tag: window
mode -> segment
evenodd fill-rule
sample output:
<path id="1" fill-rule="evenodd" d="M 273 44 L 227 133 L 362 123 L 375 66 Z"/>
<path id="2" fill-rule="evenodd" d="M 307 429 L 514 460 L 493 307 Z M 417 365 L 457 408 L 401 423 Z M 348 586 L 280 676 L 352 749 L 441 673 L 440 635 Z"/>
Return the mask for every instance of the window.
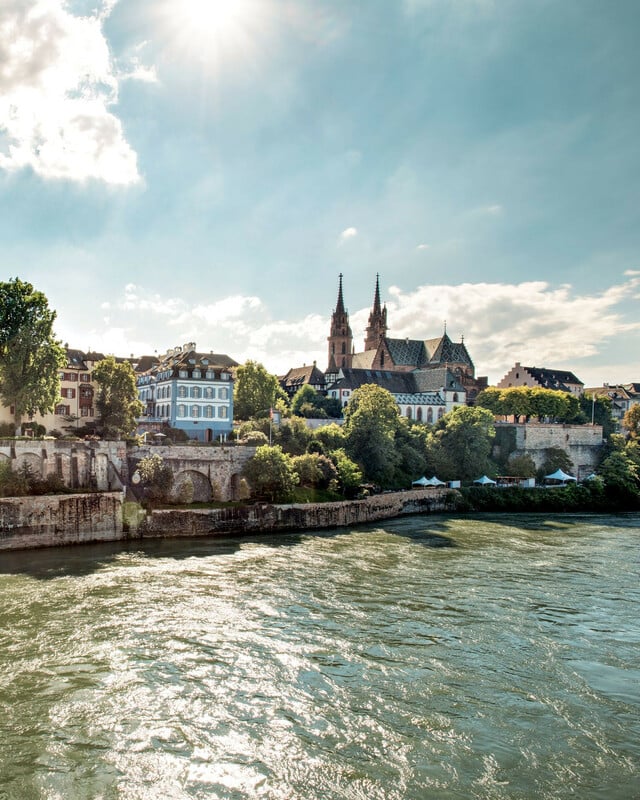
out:
<path id="1" fill-rule="evenodd" d="M 204 416 L 207 418 L 212 418 L 213 416 L 213 406 L 210 405 L 206 405 L 204 409 Z"/>
<path id="2" fill-rule="evenodd" d="M 211 387 L 206 387 L 204 393 L 204 397 L 207 399 L 213 399 L 214 395 L 214 389 Z"/>
<path id="3" fill-rule="evenodd" d="M 218 409 L 218 417 L 220 418 L 227 419 L 228 417 L 228 408 L 225 406 L 220 406 Z"/>
<path id="4" fill-rule="evenodd" d="M 187 370 L 179 370 L 179 377 L 182 378 L 188 378 L 189 376 L 189 374 Z"/>
<path id="5" fill-rule="evenodd" d="M 75 396 L 76 390 L 73 388 L 62 388 L 61 391 L 61 397 L 68 399 L 72 399 L 76 397 Z"/>
<path id="6" fill-rule="evenodd" d="M 62 416 L 66 416 L 70 414 L 70 407 L 66 405 L 60 404 L 55 406 L 55 415 Z"/>
<path id="7" fill-rule="evenodd" d="M 227 400 L 228 398 L 228 390 L 225 386 L 224 388 L 220 388 L 218 391 L 218 395 L 219 399 L 223 400 Z"/>
<path id="8" fill-rule="evenodd" d="M 91 379 L 90 374 L 86 373 L 82 373 L 79 377 L 80 381 L 86 383 L 90 382 Z"/>
<path id="9" fill-rule="evenodd" d="M 423 412 L 422 407 L 418 407 L 416 415 L 416 420 L 421 422 L 423 418 Z"/>
<path id="10" fill-rule="evenodd" d="M 201 391 L 200 387 L 191 387 L 191 397 L 197 399 L 201 398 Z"/>
<path id="11" fill-rule="evenodd" d="M 453 395 L 453 402 L 457 402 L 459 401 L 458 394 L 456 391 Z"/>
<path id="12" fill-rule="evenodd" d="M 411 407 L 407 407 L 406 412 L 406 418 L 408 419 L 412 419 L 412 411 Z"/>
<path id="13" fill-rule="evenodd" d="M 200 411 L 199 407 L 195 405 L 191 407 L 191 415 L 194 419 L 200 416 Z"/>
<path id="14" fill-rule="evenodd" d="M 186 415 L 186 409 L 185 405 L 182 404 L 177 406 L 177 416 L 180 417 L 185 417 Z"/>
<path id="15" fill-rule="evenodd" d="M 201 378 L 201 371 L 198 369 L 194 369 L 192 372 L 192 378 L 197 379 Z"/>
<path id="16" fill-rule="evenodd" d="M 178 395 L 176 395 L 180 398 L 184 398 L 187 397 L 187 388 L 184 386 L 179 386 L 178 389 Z"/>
<path id="17" fill-rule="evenodd" d="M 444 410 L 441 406 L 438 411 L 438 419 L 441 419 L 444 415 Z"/>
<path id="18" fill-rule="evenodd" d="M 229 373 L 225 372 L 222 372 L 220 375 L 220 379 L 226 381 L 228 381 L 230 377 Z"/>
<path id="19" fill-rule="evenodd" d="M 215 372 L 211 370 L 207 370 L 206 374 L 206 378 L 207 380 L 211 380 L 215 379 Z"/>
<path id="20" fill-rule="evenodd" d="M 427 422 L 432 424 L 433 420 L 433 408 L 429 407 L 427 411 Z"/>

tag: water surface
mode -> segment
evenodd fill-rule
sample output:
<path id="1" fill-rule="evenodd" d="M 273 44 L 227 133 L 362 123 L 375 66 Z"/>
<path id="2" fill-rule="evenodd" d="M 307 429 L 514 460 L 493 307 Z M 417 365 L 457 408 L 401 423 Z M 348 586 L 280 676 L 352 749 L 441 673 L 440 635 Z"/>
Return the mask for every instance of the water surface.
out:
<path id="1" fill-rule="evenodd" d="M 303 533 L 250 539 L 178 540 L 0 554 L 0 800 L 230 798 L 393 800 L 403 798 L 603 798 L 640 798 L 640 516 L 615 517 L 412 517 L 372 527 L 310 535 Z"/>

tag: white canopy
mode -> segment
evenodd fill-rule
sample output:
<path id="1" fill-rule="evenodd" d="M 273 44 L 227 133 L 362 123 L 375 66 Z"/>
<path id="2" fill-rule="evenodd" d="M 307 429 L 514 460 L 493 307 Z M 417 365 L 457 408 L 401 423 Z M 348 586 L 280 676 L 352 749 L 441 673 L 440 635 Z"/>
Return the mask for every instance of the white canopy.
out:
<path id="1" fill-rule="evenodd" d="M 474 483 L 482 485 L 492 484 L 496 484 L 496 482 L 485 475 L 484 475 L 479 478 L 475 480 L 474 479 Z"/>
<path id="2" fill-rule="evenodd" d="M 442 481 L 440 481 L 435 475 L 428 479 L 424 476 L 417 480 L 412 482 L 412 486 L 421 486 L 425 487 L 432 486 L 441 486 L 446 484 Z"/>
<path id="3" fill-rule="evenodd" d="M 545 479 L 552 480 L 556 480 L 564 482 L 569 481 L 576 481 L 576 478 L 566 473 L 560 468 L 553 473 L 545 476 Z"/>

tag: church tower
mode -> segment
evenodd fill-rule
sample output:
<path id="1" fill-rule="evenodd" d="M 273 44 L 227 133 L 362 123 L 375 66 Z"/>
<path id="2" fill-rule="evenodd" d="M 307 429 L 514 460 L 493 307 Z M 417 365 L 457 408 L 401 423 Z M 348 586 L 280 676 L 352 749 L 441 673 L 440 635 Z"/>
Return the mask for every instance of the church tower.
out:
<path id="1" fill-rule="evenodd" d="M 328 339 L 328 365 L 327 372 L 335 375 L 341 367 L 350 368 L 352 363 L 353 343 L 353 337 L 349 322 L 349 317 L 344 305 L 342 282 L 343 274 L 339 274 L 339 287 L 337 304 L 332 316 L 330 332 Z"/>
<path id="2" fill-rule="evenodd" d="M 369 316 L 369 321 L 366 332 L 364 347 L 364 351 L 377 350 L 379 343 L 387 335 L 387 312 L 386 305 L 382 308 L 380 301 L 379 278 L 379 274 L 377 274 L 373 308 Z"/>

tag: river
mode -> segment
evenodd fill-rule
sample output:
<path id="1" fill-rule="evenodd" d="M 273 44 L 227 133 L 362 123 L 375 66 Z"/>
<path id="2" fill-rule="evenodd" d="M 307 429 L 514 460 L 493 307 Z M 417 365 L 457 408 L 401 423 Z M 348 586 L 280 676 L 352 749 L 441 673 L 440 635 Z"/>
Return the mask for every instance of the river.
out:
<path id="1" fill-rule="evenodd" d="M 513 516 L 464 518 L 420 516 L 350 530 L 217 540 L 163 540 L 0 554 L 0 800 L 177 800 L 181 798 L 269 798 L 273 800 L 409 800 L 461 798 L 628 800 L 640 797 L 640 516 Z"/>

